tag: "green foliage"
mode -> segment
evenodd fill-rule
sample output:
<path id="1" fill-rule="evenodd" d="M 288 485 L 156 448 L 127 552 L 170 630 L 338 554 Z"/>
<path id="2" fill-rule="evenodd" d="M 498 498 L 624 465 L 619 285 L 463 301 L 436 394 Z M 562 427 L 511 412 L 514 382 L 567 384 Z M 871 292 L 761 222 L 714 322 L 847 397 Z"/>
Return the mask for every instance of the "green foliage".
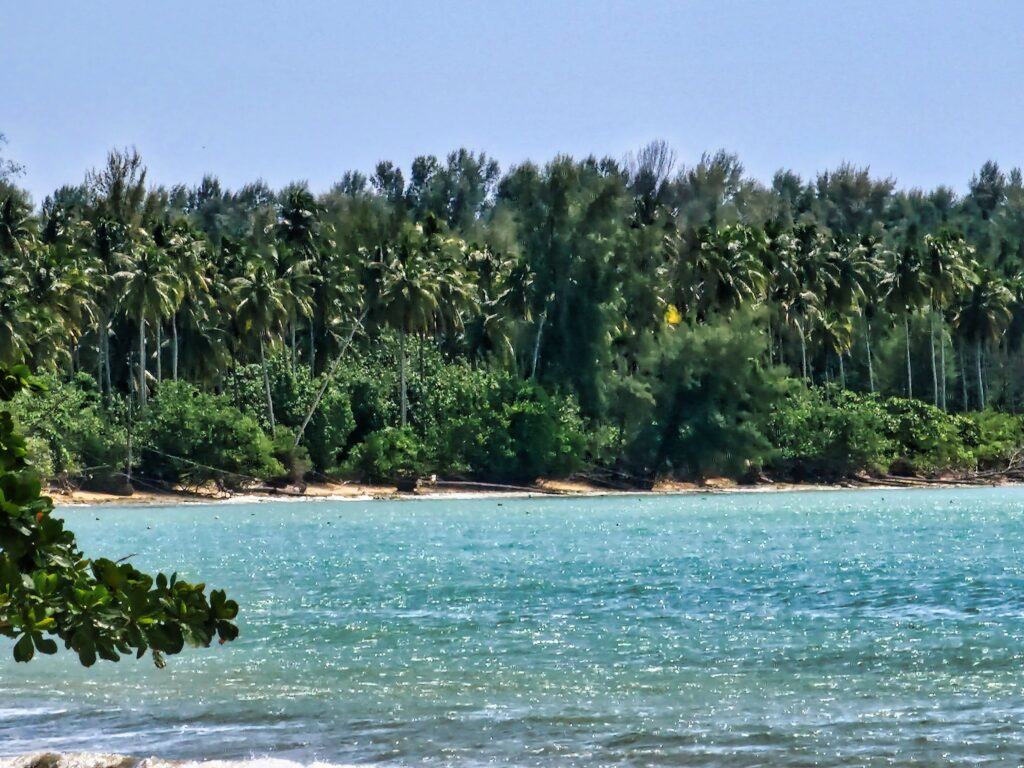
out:
<path id="1" fill-rule="evenodd" d="M 138 427 L 139 443 L 143 447 L 139 470 L 151 477 L 168 482 L 196 486 L 212 480 L 229 488 L 239 487 L 254 478 L 267 478 L 281 476 L 286 470 L 274 456 L 272 442 L 262 431 L 256 421 L 233 406 L 227 397 L 202 392 L 190 384 L 182 382 L 165 382 L 158 391 Z"/>
<path id="2" fill-rule="evenodd" d="M 404 479 L 418 478 L 426 472 L 428 466 L 424 459 L 422 445 L 410 428 L 387 427 L 379 431 L 371 433 L 365 440 L 353 449 L 349 457 L 340 470 L 342 474 L 350 475 L 362 481 L 377 483 L 389 483 Z"/>
<path id="3" fill-rule="evenodd" d="M 329 385 L 302 436 L 301 445 L 305 447 L 312 467 L 322 473 L 336 465 L 350 444 L 349 437 L 357 426 L 352 404 L 356 399 L 350 393 L 338 376 Z M 294 435 L 301 426 L 314 400 L 322 382 L 321 378 L 311 378 L 308 366 L 300 365 L 293 369 L 287 356 L 283 354 L 274 354 L 267 359 L 268 373 L 277 424 L 291 430 Z M 240 367 L 231 374 L 226 389 L 240 409 L 258 421 L 265 431 L 270 432 L 261 367 L 255 364 Z"/>
<path id="4" fill-rule="evenodd" d="M 15 431 L 10 411 L 0 410 L 0 634 L 15 641 L 12 652 L 16 661 L 29 662 L 37 652 L 51 655 L 59 650 L 55 637 L 76 653 L 82 665 L 90 666 L 99 658 L 117 662 L 122 655 L 151 653 L 157 666 L 164 666 L 164 655 L 179 653 L 185 645 L 208 646 L 215 637 L 223 642 L 237 638 L 236 616 L 239 607 L 221 591 L 213 590 L 207 599 L 204 586 L 159 574 L 154 578 L 127 564 L 103 559 L 88 561 L 78 549 L 73 535 L 53 513 L 52 501 L 40 494 L 39 476 L 26 465 L 26 440 Z M 38 392 L 43 386 L 29 376 L 26 367 L 0 368 L 0 400 L 9 401 L 18 391 Z"/>
<path id="5" fill-rule="evenodd" d="M 63 476 L 87 485 L 106 486 L 123 468 L 126 460 L 124 428 L 107 417 L 102 411 L 94 381 L 87 375 L 79 374 L 73 382 L 62 382 L 55 375 L 49 374 L 38 378 L 44 389 L 37 393 L 22 392 L 10 404 L 18 429 L 32 440 L 33 460 L 43 478 Z"/>
<path id="6" fill-rule="evenodd" d="M 696 327 L 682 326 L 664 332 L 657 351 L 643 368 L 645 390 L 631 388 L 632 409 L 650 409 L 646 418 L 634 411 L 622 414 L 622 423 L 637 430 L 625 435 L 627 466 L 641 476 L 704 477 L 711 475 L 741 475 L 764 460 L 772 448 L 764 433 L 765 406 L 780 396 L 780 375 L 761 364 L 762 337 L 757 333 L 750 316 L 737 316 L 727 325 L 724 321 Z"/>
<path id="7" fill-rule="evenodd" d="M 862 471 L 885 473 L 896 456 L 897 444 L 887 436 L 891 431 L 890 417 L 883 404 L 875 398 L 863 397 L 837 388 L 809 389 L 794 383 L 786 397 L 776 405 L 769 420 L 767 433 L 776 449 L 766 465 L 770 470 L 792 480 L 834 480 Z"/>
<path id="8" fill-rule="evenodd" d="M 385 431 L 406 424 L 418 444 L 416 463 L 430 470 L 485 479 L 524 481 L 593 465 L 643 476 L 742 475 L 764 464 L 782 473 L 835 477 L 859 469 L 935 473 L 1007 462 L 1015 442 L 1012 425 L 987 417 L 961 421 L 944 415 L 950 409 L 1019 409 L 1024 324 L 1024 175 L 987 162 L 962 197 L 944 188 L 910 193 L 849 164 L 807 179 L 783 170 L 767 185 L 746 176 L 738 157 L 723 151 L 703 156 L 676 172 L 674 152 L 655 141 L 622 163 L 609 158 L 560 156 L 544 164 L 524 162 L 502 174 L 493 159 L 465 150 L 416 158 L 407 172 L 383 161 L 370 176 L 351 171 L 323 196 L 298 183 L 276 191 L 259 181 L 232 192 L 208 175 L 197 187 L 149 188 L 138 152 L 113 152 L 82 186 L 60 188 L 36 211 L 10 175 L 0 182 L 0 360 L 25 360 L 52 374 L 44 403 L 22 398 L 13 406 L 40 468 L 70 481 L 108 483 L 125 470 L 129 405 L 147 423 L 146 402 L 182 382 L 225 396 L 251 420 L 213 408 L 238 443 L 209 454 L 264 480 L 303 475 L 308 461 L 318 473 L 343 464 L 389 465 L 399 442 Z M 160 431 L 146 427 L 133 435 L 141 472 L 194 482 L 211 475 L 154 460 Z M 782 378 L 879 395 L 877 402 L 826 392 L 783 395 Z M 201 451 L 205 426 L 190 416 L 188 436 L 178 429 L 176 448 Z M 279 425 L 299 439 L 290 449 Z M 325 376 L 331 377 L 306 426 Z"/>
<path id="9" fill-rule="evenodd" d="M 939 409 L 920 401 L 903 398 L 888 398 L 883 405 L 888 416 L 887 435 L 898 447 L 896 471 L 930 474 L 970 469 L 974 466 L 974 457 L 971 448 L 976 432 L 970 419 L 959 415 L 945 414 Z"/>
<path id="10" fill-rule="evenodd" d="M 283 426 L 277 426 L 274 433 L 273 442 L 273 456 L 283 467 L 286 478 L 293 484 L 300 484 L 312 467 L 312 462 L 308 450 L 305 445 L 295 445 L 295 432 Z"/>
<path id="11" fill-rule="evenodd" d="M 503 481 L 530 482 L 542 477 L 564 477 L 585 466 L 587 442 L 584 425 L 577 406 L 571 399 L 548 394 L 540 385 L 527 383 L 520 386 L 513 396 L 501 406 L 501 427 L 493 432 L 486 446 L 487 453 L 483 463 L 477 468 L 480 474 Z"/>
<path id="12" fill-rule="evenodd" d="M 1024 419 L 1021 415 L 1001 413 L 993 410 L 988 410 L 966 415 L 972 422 L 977 435 L 973 451 L 979 470 L 988 470 L 1004 468 L 1014 461 L 1019 462 L 1024 456 Z"/>

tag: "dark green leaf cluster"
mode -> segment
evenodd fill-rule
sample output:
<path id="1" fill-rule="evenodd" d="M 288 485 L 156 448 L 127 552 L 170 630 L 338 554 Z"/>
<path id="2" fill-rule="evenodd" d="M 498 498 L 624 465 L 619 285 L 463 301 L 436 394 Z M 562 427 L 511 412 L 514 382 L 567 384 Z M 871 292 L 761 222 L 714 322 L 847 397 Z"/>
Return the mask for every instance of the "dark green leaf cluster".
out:
<path id="1" fill-rule="evenodd" d="M 88 667 L 99 658 L 117 662 L 122 655 L 133 654 L 140 658 L 149 650 L 157 666 L 164 666 L 164 656 L 180 652 L 185 645 L 208 646 L 216 637 L 222 642 L 236 638 L 238 631 L 234 621 L 239 607 L 221 591 L 213 590 L 207 598 L 205 586 L 158 574 L 154 579 L 128 563 L 86 559 L 77 547 L 74 536 L 53 513 L 52 501 L 41 494 L 39 477 L 25 463 L 25 440 L 16 432 L 10 411 L 0 410 L 0 635 L 14 639 L 14 659 L 29 662 L 36 653 L 55 654 L 59 639 Z M 41 386 L 24 367 L 0 367 L 0 401 L 8 402 L 23 390 L 39 390 Z"/>

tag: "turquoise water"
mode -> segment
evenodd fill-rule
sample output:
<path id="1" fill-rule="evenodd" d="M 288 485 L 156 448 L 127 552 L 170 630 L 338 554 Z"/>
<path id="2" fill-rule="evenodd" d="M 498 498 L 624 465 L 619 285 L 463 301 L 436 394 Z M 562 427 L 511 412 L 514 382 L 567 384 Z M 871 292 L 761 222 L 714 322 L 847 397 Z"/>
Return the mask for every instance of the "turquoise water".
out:
<path id="1" fill-rule="evenodd" d="M 66 655 L 16 666 L 6 640 L 0 650 L 0 752 L 99 750 L 185 759 L 277 757 L 302 762 L 462 765 L 626 765 L 778 766 L 1019 764 L 1024 750 L 1024 490 L 988 489 L 458 501 L 269 503 L 167 508 L 82 508 L 63 511 L 87 552 L 116 558 L 133 553 L 138 567 L 169 569 L 226 589 L 243 604 L 238 642 L 172 657 L 166 670 L 129 660 L 82 670 Z"/>

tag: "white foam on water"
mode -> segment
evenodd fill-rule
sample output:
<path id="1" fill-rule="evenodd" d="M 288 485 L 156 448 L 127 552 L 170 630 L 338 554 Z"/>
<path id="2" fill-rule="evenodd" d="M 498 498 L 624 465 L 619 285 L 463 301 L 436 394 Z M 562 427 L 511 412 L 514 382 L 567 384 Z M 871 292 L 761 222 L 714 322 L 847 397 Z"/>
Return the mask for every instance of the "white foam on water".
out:
<path id="1" fill-rule="evenodd" d="M 353 764 L 347 764 L 318 761 L 306 763 L 283 759 L 267 757 L 256 757 L 247 759 L 198 761 L 190 760 L 168 760 L 154 757 L 140 758 L 117 754 L 95 753 L 53 753 L 38 752 L 12 757 L 0 757 L 0 768 L 27 768 L 44 763 L 49 768 L 358 768 Z"/>

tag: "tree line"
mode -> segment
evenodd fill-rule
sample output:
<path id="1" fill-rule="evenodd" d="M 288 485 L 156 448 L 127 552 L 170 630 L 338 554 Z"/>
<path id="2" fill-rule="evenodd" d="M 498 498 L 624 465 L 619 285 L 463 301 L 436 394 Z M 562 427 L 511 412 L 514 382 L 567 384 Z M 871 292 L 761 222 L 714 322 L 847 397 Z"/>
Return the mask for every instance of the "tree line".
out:
<path id="1" fill-rule="evenodd" d="M 438 420 L 439 375 L 455 388 L 451 398 L 464 402 L 478 387 L 488 410 L 519 403 L 500 428 L 508 433 L 523 409 L 554 414 L 557 445 L 579 454 L 581 463 L 642 476 L 717 471 L 768 455 L 770 410 L 793 399 L 791 382 L 870 397 L 917 400 L 944 414 L 995 409 L 1011 415 L 1020 411 L 1024 329 L 1024 176 L 986 162 L 961 195 L 946 187 L 907 190 L 850 164 L 808 179 L 780 170 L 767 185 L 746 176 L 738 158 L 721 150 L 683 166 L 664 142 L 654 142 L 623 159 L 558 157 L 543 165 L 525 162 L 503 171 L 487 154 L 460 149 L 443 158 L 419 156 L 408 171 L 383 161 L 368 174 L 347 171 L 329 191 L 317 195 L 302 182 L 275 191 L 260 181 L 229 191 L 210 175 L 196 185 L 152 186 L 136 150 L 113 150 L 104 165 L 35 204 L 17 185 L 19 169 L 7 160 L 0 167 L 0 360 L 22 361 L 63 381 L 90 379 L 98 412 L 128 409 L 141 420 L 164 389 L 223 397 L 256 420 L 270 439 L 301 446 L 327 395 L 344 383 L 352 428 L 312 463 L 321 471 L 404 445 L 424 443 Z M 434 469 L 497 467 L 526 448 L 507 435 L 492 442 L 477 433 L 461 442 L 492 445 L 495 455 L 474 465 L 462 443 L 447 467 L 431 446 Z M 371 390 L 383 404 L 357 425 Z M 303 408 L 283 401 L 302 386 Z M 694 458 L 699 443 L 715 461 Z M 364 372 L 357 394 L 352 371 Z"/>

